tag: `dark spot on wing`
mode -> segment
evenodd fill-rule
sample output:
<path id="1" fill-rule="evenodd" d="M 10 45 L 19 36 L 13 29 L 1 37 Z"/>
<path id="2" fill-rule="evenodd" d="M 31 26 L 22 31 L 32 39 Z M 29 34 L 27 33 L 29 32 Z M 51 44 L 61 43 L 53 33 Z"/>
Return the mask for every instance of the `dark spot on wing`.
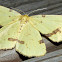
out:
<path id="1" fill-rule="evenodd" d="M 12 9 L 9 9 L 9 12 L 12 12 Z"/>
<path id="2" fill-rule="evenodd" d="M 40 44 L 45 42 L 42 40 L 39 41 Z"/>
<path id="3" fill-rule="evenodd" d="M 29 20 L 24 21 L 27 23 L 28 21 Z"/>
<path id="4" fill-rule="evenodd" d="M 57 28 L 57 29 L 52 32 L 53 33 L 45 34 L 45 36 L 49 37 L 57 33 L 58 32 L 62 33 L 61 32 L 59 28 Z"/>
<path id="5" fill-rule="evenodd" d="M 9 17 L 11 17 L 10 15 Z"/>
<path id="6" fill-rule="evenodd" d="M 17 41 L 22 44 L 24 44 L 24 41 L 21 41 L 17 39 L 12 38 L 8 38 L 9 41 Z"/>
<path id="7" fill-rule="evenodd" d="M 17 39 L 12 38 L 8 38 L 9 41 L 17 41 Z"/>
<path id="8" fill-rule="evenodd" d="M 23 27 L 23 25 L 20 26 Z"/>
<path id="9" fill-rule="evenodd" d="M 21 28 L 20 29 L 21 31 Z"/>
<path id="10" fill-rule="evenodd" d="M 51 35 L 51 33 L 47 34 L 45 34 L 45 36 L 50 37 Z"/>
<path id="11" fill-rule="evenodd" d="M 22 41 L 18 40 L 19 43 L 24 44 L 24 41 Z"/>
<path id="12" fill-rule="evenodd" d="M 42 17 L 45 17 L 45 15 L 42 15 Z"/>
<path id="13" fill-rule="evenodd" d="M 1 28 L 4 26 L 0 25 L 0 29 Z"/>

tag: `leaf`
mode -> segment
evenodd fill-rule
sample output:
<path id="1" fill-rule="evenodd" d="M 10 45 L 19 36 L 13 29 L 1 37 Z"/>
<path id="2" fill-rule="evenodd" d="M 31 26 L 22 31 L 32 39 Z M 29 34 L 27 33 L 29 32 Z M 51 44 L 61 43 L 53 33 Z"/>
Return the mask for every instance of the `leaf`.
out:
<path id="1" fill-rule="evenodd" d="M 36 16 L 31 16 L 31 18 L 30 22 L 33 26 L 34 27 L 39 31 L 50 39 L 55 42 L 59 42 L 62 41 L 62 15 L 34 15 Z"/>

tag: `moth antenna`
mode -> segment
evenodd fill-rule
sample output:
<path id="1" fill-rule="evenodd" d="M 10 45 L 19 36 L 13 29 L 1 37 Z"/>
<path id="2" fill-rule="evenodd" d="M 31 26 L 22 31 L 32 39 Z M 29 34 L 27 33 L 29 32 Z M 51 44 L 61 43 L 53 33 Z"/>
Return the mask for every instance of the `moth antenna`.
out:
<path id="1" fill-rule="evenodd" d="M 16 8 L 11 7 L 9 8 L 17 10 L 21 12 L 25 15 L 25 12 Z"/>
<path id="2" fill-rule="evenodd" d="M 31 13 L 35 13 L 34 12 L 46 9 L 48 8 L 41 8 L 43 9 L 39 9 L 32 11 L 29 13 L 27 14 L 30 15 Z"/>

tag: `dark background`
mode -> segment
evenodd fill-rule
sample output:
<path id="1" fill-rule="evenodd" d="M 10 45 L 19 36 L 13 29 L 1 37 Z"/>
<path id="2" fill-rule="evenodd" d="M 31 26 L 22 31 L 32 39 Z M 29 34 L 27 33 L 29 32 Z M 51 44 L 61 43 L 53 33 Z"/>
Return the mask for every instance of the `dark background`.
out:
<path id="1" fill-rule="evenodd" d="M 21 10 L 28 14 L 30 12 L 37 9 L 47 8 L 47 10 L 38 11 L 30 15 L 41 14 L 56 14 L 54 15 L 58 14 L 56 15 L 62 15 L 62 0 L 0 0 L 0 5 L 2 5 L 6 7 L 11 8 L 21 13 L 22 14 L 20 11 Z M 46 56 L 35 58 L 34 59 L 30 58 L 29 62 L 62 62 L 61 57 L 62 59 L 62 45 L 61 44 L 57 46 L 53 43 L 51 43 L 49 39 L 48 41 L 47 39 L 43 37 L 43 41 L 44 39 L 47 47 L 47 52 Z M 11 50 L 3 51 L 1 49 L 0 54 L 0 62 L 21 62 L 21 60 L 25 60 L 23 61 L 27 60 L 28 60 L 28 58 L 21 55 L 15 51 L 15 48 Z M 27 62 L 29 61 L 25 61 Z"/>
<path id="2" fill-rule="evenodd" d="M 42 13 L 38 12 L 38 14 L 44 13 L 42 14 L 62 14 L 62 0 L 0 0 L 0 5 L 1 5 L 11 8 L 11 7 L 16 8 L 22 10 L 26 13 L 28 13 L 34 10 L 38 9 L 47 8 L 47 10 L 45 11 L 40 12 Z"/>

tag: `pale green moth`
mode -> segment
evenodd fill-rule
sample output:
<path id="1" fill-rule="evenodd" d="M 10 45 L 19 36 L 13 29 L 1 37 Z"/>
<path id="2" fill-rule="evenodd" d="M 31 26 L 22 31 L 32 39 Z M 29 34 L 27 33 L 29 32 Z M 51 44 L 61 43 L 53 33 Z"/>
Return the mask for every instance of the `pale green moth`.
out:
<path id="1" fill-rule="evenodd" d="M 15 47 L 16 51 L 20 52 L 19 53 L 24 55 L 25 56 L 31 57 L 36 56 L 41 56 L 45 55 L 46 51 L 46 47 L 44 42 L 43 41 L 41 36 L 39 32 L 40 32 L 46 36 L 50 39 L 55 42 L 58 42 L 62 41 L 62 22 L 61 24 L 62 20 L 62 15 L 36 15 L 34 16 L 22 15 L 19 13 L 15 11 L 2 6 L 0 6 L 0 25 L 3 26 L 0 30 L 0 49 L 11 49 Z"/>

